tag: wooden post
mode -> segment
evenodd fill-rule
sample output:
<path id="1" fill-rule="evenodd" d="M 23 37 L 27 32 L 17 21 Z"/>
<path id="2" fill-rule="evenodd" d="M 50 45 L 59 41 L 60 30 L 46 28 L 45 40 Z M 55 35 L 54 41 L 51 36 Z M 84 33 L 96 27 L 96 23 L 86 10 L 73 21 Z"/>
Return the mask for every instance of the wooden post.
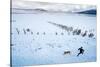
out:
<path id="1" fill-rule="evenodd" d="M 20 30 L 19 32 L 18 28 L 16 28 L 17 33 L 19 34 Z"/>
<path id="2" fill-rule="evenodd" d="M 25 29 L 24 28 L 23 31 L 25 35 L 26 33 Z"/>

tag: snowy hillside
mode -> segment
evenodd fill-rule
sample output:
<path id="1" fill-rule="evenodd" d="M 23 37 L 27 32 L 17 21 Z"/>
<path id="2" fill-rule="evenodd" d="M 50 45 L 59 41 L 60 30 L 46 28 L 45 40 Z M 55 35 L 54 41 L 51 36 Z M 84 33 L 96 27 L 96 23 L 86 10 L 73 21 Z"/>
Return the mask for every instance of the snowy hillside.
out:
<path id="1" fill-rule="evenodd" d="M 82 5 L 64 4 L 49 3 L 39 2 L 35 2 L 20 0 L 13 0 L 12 7 L 12 20 L 11 25 L 12 23 L 11 36 L 11 54 L 12 67 L 16 67 L 27 66 L 35 65 L 52 64 L 60 64 L 71 63 L 88 62 L 92 62 L 96 61 L 96 20 L 96 15 L 84 14 L 84 13 L 82 14 L 76 13 L 79 12 L 85 11 L 93 9 L 97 10 L 95 6 L 86 5 Z M 81 50 L 77 50 L 81 47 L 83 47 L 84 53 L 77 56 L 80 51 Z"/>
<path id="2" fill-rule="evenodd" d="M 76 13 L 83 14 L 89 14 L 96 15 L 97 13 L 98 12 L 94 9 L 90 9 L 92 10 L 88 10 L 79 12 Z"/>
<path id="3" fill-rule="evenodd" d="M 29 65 L 46 64 L 53 64 L 62 63 L 83 62 L 96 61 L 96 17 L 94 16 L 80 15 L 76 14 L 54 13 L 43 13 L 39 14 L 13 14 L 13 20 L 17 20 L 14 22 L 12 22 L 12 58 L 12 65 L 17 66 Z M 77 57 L 78 52 L 79 54 L 78 48 L 82 47 L 81 46 L 83 47 L 85 51 L 84 54 Z M 69 31 L 69 32 L 66 30 L 60 27 L 60 25 L 64 25 L 68 27 L 73 27 L 73 31 Z M 81 33 L 78 35 L 73 35 L 73 32 L 76 29 L 81 29 Z M 71 51 L 71 54 L 65 55 L 64 56 L 64 51 Z M 92 33 L 95 35 L 92 37 L 87 36 L 91 33 Z M 86 36 L 83 37 L 82 34 L 84 34 L 86 30 L 87 32 Z M 51 21 L 53 23 L 47 23 Z M 56 25 L 53 24 L 57 23 L 56 24 Z"/>

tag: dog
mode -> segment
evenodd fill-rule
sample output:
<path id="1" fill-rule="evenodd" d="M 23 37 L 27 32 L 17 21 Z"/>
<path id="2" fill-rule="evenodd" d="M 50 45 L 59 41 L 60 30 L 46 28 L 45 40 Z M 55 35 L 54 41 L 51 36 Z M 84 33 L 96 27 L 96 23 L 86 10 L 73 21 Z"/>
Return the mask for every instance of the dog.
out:
<path id="1" fill-rule="evenodd" d="M 64 51 L 63 55 L 65 55 L 69 54 L 70 56 L 71 52 L 72 51 Z"/>

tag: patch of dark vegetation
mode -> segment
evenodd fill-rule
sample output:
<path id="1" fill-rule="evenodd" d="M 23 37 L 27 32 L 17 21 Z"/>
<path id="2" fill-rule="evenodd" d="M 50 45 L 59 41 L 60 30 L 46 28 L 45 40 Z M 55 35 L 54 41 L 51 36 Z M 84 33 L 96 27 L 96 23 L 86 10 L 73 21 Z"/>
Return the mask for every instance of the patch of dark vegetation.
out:
<path id="1" fill-rule="evenodd" d="M 38 50 L 41 50 L 43 48 L 39 47 Z"/>
<path id="2" fill-rule="evenodd" d="M 28 32 L 30 32 L 30 29 L 28 28 L 25 30 Z"/>
<path id="3" fill-rule="evenodd" d="M 62 35 L 64 35 L 63 31 L 61 34 Z"/>
<path id="4" fill-rule="evenodd" d="M 39 35 L 39 32 L 37 32 L 37 35 Z"/>
<path id="5" fill-rule="evenodd" d="M 30 33 L 33 34 L 33 32 Z"/>
<path id="6" fill-rule="evenodd" d="M 89 36 L 87 37 L 91 38 L 95 35 L 92 33 L 91 33 L 87 35 Z"/>
<path id="7" fill-rule="evenodd" d="M 43 32 L 43 36 L 44 35 L 47 33 Z"/>
<path id="8" fill-rule="evenodd" d="M 86 32 L 82 34 L 82 37 L 85 37 L 87 35 L 87 31 L 84 31 Z"/>
<path id="9" fill-rule="evenodd" d="M 25 35 L 26 33 L 25 29 L 24 28 L 23 31 Z"/>
<path id="10" fill-rule="evenodd" d="M 81 33 L 81 29 L 76 29 L 75 30 L 74 29 L 72 33 L 74 34 L 72 35 L 80 35 Z"/>
<path id="11" fill-rule="evenodd" d="M 57 31 L 56 33 L 55 31 L 55 35 L 58 35 Z"/>
<path id="12" fill-rule="evenodd" d="M 19 31 L 17 27 L 16 30 L 19 36 L 20 31 Z"/>

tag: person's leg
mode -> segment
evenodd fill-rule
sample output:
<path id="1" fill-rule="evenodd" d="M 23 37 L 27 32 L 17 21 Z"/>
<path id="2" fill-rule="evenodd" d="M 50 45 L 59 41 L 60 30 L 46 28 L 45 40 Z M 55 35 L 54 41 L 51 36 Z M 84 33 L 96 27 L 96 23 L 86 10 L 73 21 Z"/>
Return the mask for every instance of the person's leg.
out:
<path id="1" fill-rule="evenodd" d="M 83 54 L 83 53 L 82 52 L 82 54 Z"/>
<path id="2" fill-rule="evenodd" d="M 82 54 L 84 53 L 83 51 Z"/>
<path id="3" fill-rule="evenodd" d="M 80 54 L 79 52 L 77 56 L 81 55 Z"/>

